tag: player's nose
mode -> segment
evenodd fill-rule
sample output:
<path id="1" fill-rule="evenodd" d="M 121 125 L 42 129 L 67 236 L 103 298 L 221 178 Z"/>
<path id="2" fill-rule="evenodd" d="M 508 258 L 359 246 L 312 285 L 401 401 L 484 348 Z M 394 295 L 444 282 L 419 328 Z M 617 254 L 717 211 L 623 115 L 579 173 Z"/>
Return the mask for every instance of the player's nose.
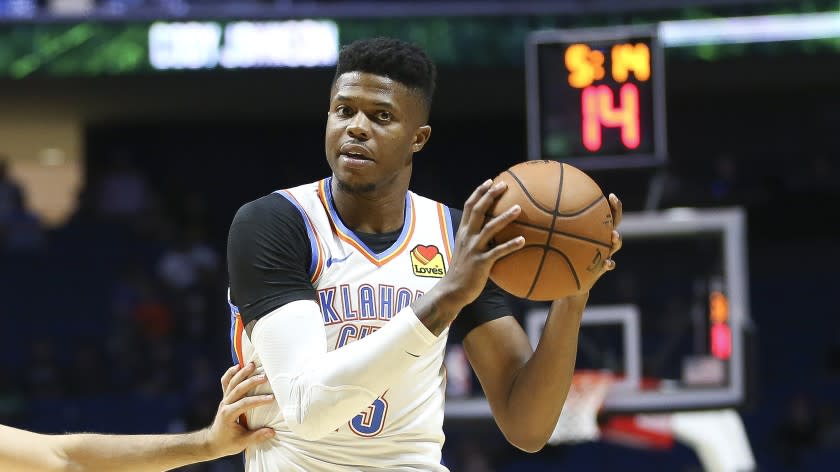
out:
<path id="1" fill-rule="evenodd" d="M 350 121 L 346 129 L 348 135 L 353 138 L 359 140 L 367 140 L 370 136 L 370 122 L 364 113 L 357 113 Z"/>

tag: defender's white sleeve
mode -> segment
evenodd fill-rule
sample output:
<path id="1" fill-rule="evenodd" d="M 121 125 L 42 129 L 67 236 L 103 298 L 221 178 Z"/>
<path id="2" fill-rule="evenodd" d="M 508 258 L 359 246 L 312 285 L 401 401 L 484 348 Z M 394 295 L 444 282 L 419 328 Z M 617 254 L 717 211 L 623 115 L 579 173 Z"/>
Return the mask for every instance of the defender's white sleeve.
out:
<path id="1" fill-rule="evenodd" d="M 420 322 L 410 307 L 404 308 L 380 329 L 362 339 L 327 353 L 326 334 L 319 305 L 312 300 L 300 300 L 284 305 L 257 321 L 251 335 L 251 342 L 260 358 L 276 399 L 290 429 L 303 438 L 309 440 L 317 440 L 351 419 L 369 405 L 392 385 L 418 357 L 426 353 L 437 337 Z"/>

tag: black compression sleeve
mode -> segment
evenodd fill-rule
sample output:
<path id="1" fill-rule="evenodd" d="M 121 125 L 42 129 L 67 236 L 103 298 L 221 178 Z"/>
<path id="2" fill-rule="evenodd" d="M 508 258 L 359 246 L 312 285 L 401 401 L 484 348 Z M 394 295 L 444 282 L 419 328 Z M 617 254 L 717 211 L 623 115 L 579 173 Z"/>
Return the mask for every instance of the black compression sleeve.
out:
<path id="1" fill-rule="evenodd" d="M 270 194 L 246 204 L 240 208 L 234 218 L 229 232 L 227 253 L 232 302 L 240 309 L 244 324 L 257 319 L 290 302 L 305 299 L 318 300 L 308 274 L 311 257 L 310 243 L 302 216 L 295 206 L 280 194 Z"/>
<path id="2" fill-rule="evenodd" d="M 484 323 L 512 314 L 512 311 L 507 302 L 505 293 L 495 284 L 490 280 L 476 300 L 464 307 L 454 322 L 452 328 L 453 334 L 456 339 L 462 339 L 474 328 Z M 462 210 L 450 209 L 453 222 L 453 231 L 457 233 L 462 217 Z"/>

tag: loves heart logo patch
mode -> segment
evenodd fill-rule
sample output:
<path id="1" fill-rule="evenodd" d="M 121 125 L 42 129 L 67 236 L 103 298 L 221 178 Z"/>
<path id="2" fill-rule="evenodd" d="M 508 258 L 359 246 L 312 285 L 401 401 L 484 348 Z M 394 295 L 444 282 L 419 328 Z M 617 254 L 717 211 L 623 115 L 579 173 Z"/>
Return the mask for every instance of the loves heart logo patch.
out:
<path id="1" fill-rule="evenodd" d="M 446 271 L 443 257 L 438 248 L 433 245 L 416 245 L 410 252 L 412 267 L 414 275 L 421 277 L 426 277 L 441 278 L 445 275 Z"/>

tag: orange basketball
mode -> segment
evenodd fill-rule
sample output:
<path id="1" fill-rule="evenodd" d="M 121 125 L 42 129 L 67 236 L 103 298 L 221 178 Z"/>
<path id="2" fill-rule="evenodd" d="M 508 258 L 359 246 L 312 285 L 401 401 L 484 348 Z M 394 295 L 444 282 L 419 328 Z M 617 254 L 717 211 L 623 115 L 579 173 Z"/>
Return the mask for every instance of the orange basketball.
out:
<path id="1" fill-rule="evenodd" d="M 609 255 L 613 222 L 609 203 L 599 187 L 587 174 L 572 166 L 554 161 L 528 161 L 513 166 L 495 178 L 494 183 L 504 181 L 509 186 L 490 213 L 495 216 L 518 203 L 522 210 L 518 218 L 504 229 L 494 238 L 496 242 L 503 242 L 520 235 L 526 239 L 522 248 L 496 262 L 491 271 L 490 278 L 503 289 L 517 297 L 540 301 L 552 300 L 575 294 L 594 283 L 602 263 Z"/>

